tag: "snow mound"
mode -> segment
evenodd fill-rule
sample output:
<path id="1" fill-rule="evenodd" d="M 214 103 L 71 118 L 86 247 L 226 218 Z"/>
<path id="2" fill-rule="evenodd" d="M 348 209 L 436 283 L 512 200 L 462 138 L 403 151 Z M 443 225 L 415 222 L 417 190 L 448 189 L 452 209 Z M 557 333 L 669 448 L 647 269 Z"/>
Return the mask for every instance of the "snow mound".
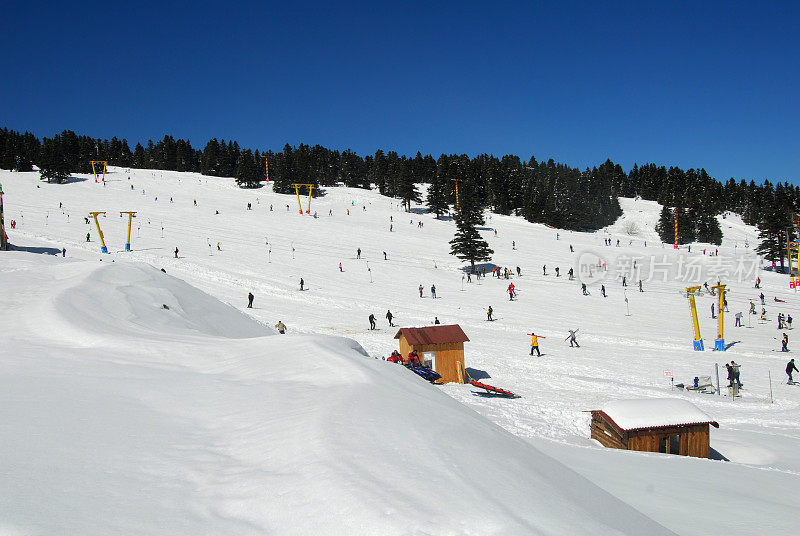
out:
<path id="1" fill-rule="evenodd" d="M 715 422 L 709 416 L 690 402 L 681 399 L 671 398 L 653 398 L 651 399 L 617 400 L 604 404 L 601 409 L 607 415 L 621 428 L 628 431 L 636 429 L 667 426 L 708 423 Z"/>
<path id="2" fill-rule="evenodd" d="M 274 334 L 274 330 L 259 323 L 231 306 L 225 304 L 179 279 L 173 277 L 151 266 L 140 263 L 109 263 L 89 272 L 81 282 L 59 293 L 55 300 L 56 313 L 85 330 L 99 334 L 125 334 L 129 336 L 170 337 L 185 335 L 236 338 L 257 337 Z"/>

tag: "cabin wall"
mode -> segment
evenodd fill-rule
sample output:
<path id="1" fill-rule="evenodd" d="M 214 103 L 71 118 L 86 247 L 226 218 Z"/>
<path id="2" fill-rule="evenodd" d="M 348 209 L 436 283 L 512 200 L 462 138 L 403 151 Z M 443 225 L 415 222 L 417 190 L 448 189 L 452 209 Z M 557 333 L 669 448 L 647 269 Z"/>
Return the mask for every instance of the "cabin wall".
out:
<path id="1" fill-rule="evenodd" d="M 679 452 L 670 452 L 668 453 L 696 457 L 708 458 L 710 453 L 709 424 L 698 425 L 680 426 L 664 428 L 637 430 L 628 432 L 628 449 L 645 452 L 658 452 L 661 439 L 676 435 L 680 435 Z"/>
<path id="2" fill-rule="evenodd" d="M 591 431 L 591 438 L 596 440 L 604 446 L 608 448 L 627 449 L 627 437 L 621 434 L 612 426 L 597 412 L 592 412 L 592 419 L 590 427 Z"/>
<path id="3" fill-rule="evenodd" d="M 460 372 L 458 362 L 461 366 L 461 372 L 465 367 L 465 362 L 463 346 L 463 342 L 451 343 L 424 345 L 413 346 L 422 359 L 422 353 L 431 351 L 435 352 L 435 371 L 442 376 L 442 382 L 447 383 L 451 382 L 464 383 L 464 378 Z"/>

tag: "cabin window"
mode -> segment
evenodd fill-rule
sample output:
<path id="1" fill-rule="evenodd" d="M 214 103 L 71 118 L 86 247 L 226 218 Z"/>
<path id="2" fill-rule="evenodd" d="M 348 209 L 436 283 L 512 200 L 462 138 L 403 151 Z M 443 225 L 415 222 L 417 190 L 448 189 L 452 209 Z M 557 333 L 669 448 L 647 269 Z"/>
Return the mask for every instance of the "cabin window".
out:
<path id="1" fill-rule="evenodd" d="M 422 361 L 424 366 L 433 370 L 435 370 L 435 352 L 433 351 L 422 352 Z"/>
<path id="2" fill-rule="evenodd" d="M 658 452 L 661 453 L 680 454 L 680 434 L 674 434 L 676 435 L 663 436 L 659 438 L 659 445 Z"/>

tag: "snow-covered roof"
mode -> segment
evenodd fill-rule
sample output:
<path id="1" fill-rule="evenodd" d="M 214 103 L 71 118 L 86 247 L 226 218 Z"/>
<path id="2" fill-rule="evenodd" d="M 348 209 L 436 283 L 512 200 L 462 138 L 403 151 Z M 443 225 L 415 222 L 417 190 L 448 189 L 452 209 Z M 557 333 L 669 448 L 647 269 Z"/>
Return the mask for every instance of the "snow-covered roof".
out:
<path id="1" fill-rule="evenodd" d="M 606 403 L 600 410 L 619 428 L 626 431 L 649 428 L 695 424 L 713 424 L 716 428 L 718 425 L 712 418 L 688 401 L 672 398 L 653 398 L 649 399 L 616 400 Z"/>

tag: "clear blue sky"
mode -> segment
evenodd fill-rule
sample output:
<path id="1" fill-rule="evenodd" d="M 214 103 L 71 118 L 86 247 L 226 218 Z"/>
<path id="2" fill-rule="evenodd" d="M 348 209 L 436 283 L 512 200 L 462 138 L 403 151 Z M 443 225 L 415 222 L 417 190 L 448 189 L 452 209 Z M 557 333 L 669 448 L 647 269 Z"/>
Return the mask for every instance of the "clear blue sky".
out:
<path id="1" fill-rule="evenodd" d="M 582 168 L 610 158 L 628 170 L 635 162 L 706 168 L 714 177 L 800 181 L 800 3 L 697 2 L 659 6 L 646 2 L 554 2 L 550 4 L 490 2 L 394 2 L 384 7 L 375 2 L 183 3 L 60 2 L 49 5 L 13 1 L 2 9 L 5 21 L 0 32 L 0 125 L 48 136 L 65 129 L 97 137 L 123 136 L 133 143 L 169 134 L 188 139 L 200 149 L 210 137 L 236 139 L 244 147 L 280 150 L 285 142 L 317 144 L 369 154 L 379 148 L 406 153 L 512 153 L 541 160 L 549 158 Z"/>

